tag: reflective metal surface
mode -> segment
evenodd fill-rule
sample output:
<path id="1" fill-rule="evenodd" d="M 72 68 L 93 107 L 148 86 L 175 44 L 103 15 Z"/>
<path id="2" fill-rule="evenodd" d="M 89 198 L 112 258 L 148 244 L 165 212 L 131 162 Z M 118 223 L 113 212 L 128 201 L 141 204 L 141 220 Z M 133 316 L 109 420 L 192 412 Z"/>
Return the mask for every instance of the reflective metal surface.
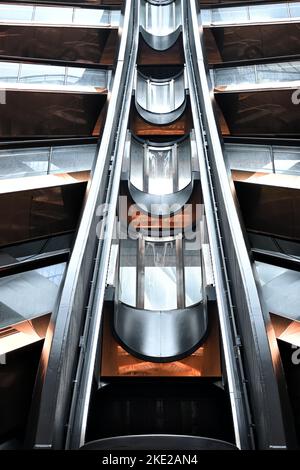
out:
<path id="1" fill-rule="evenodd" d="M 143 450 L 147 449 L 157 450 L 161 449 L 188 450 L 238 450 L 237 447 L 230 443 L 218 440 L 202 437 L 175 435 L 170 435 L 155 434 L 151 435 L 139 435 L 108 438 L 91 442 L 81 448 L 84 450 L 126 450 L 139 449 Z"/>
<path id="2" fill-rule="evenodd" d="M 180 0 L 158 2 L 141 0 L 140 23 L 140 28 L 142 36 L 149 46 L 156 50 L 161 51 L 169 49 L 176 41 L 181 31 L 181 4 Z"/>
<path id="3" fill-rule="evenodd" d="M 47 175 L 55 173 L 65 173 L 91 170 L 96 151 L 96 144 L 84 144 L 80 145 L 69 145 L 34 147 L 15 147 L 7 149 L 0 149 L 0 179 L 17 178 L 28 176 L 32 176 Z"/>
<path id="4" fill-rule="evenodd" d="M 193 188 L 192 161 L 192 153 L 191 149 L 190 138 L 188 137 L 173 144 L 162 144 L 143 141 L 132 136 L 129 149 L 128 147 L 129 159 L 129 179 L 128 184 L 130 193 L 134 200 L 138 205 L 154 215 L 169 215 L 171 206 L 178 211 L 187 202 L 191 195 Z"/>
<path id="5" fill-rule="evenodd" d="M 180 309 L 157 311 L 135 308 L 120 303 L 117 308 L 114 315 L 114 329 L 124 347 L 136 355 L 155 361 L 170 361 L 191 353 L 199 344 L 206 332 L 207 324 L 203 308 L 200 304 L 186 309 Z"/>
<path id="6" fill-rule="evenodd" d="M 155 124 L 168 124 L 178 119 L 185 109 L 186 103 L 185 83 L 184 70 L 176 76 L 169 79 L 157 79 L 145 76 L 141 72 L 137 71 L 136 82 L 135 101 L 137 109 L 140 114 L 145 120 Z"/>
<path id="7" fill-rule="evenodd" d="M 171 237 L 167 239 L 154 237 L 139 237 L 137 242 L 133 241 L 124 241 L 121 245 L 121 249 L 119 265 L 119 284 L 117 290 L 116 308 L 114 315 L 114 329 L 122 344 L 135 355 L 145 357 L 149 360 L 169 361 L 177 357 L 184 357 L 200 344 L 207 332 L 207 314 L 204 306 L 201 302 L 203 298 L 201 257 L 199 248 L 194 251 L 180 234 L 176 237 Z"/>

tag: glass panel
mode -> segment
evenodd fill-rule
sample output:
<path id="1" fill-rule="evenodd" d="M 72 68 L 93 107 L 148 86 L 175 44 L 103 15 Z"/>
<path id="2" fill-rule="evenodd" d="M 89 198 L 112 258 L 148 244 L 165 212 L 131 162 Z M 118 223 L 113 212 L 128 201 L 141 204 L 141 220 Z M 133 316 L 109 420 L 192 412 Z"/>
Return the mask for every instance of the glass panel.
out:
<path id="1" fill-rule="evenodd" d="M 108 71 L 104 70 L 88 69 L 83 68 L 69 67 L 67 71 L 67 85 L 77 85 L 96 86 L 102 88 L 107 88 L 108 82 L 107 84 Z"/>
<path id="2" fill-rule="evenodd" d="M 47 174 L 50 151 L 49 147 L 41 148 L 0 150 L 0 178 L 11 178 Z M 49 173 L 57 173 L 77 171 L 90 171 L 94 160 L 96 149 L 96 144 L 83 145 L 59 147 L 52 147 L 51 163 Z"/>
<path id="3" fill-rule="evenodd" d="M 292 2 L 294 3 L 289 3 L 290 7 L 290 10 L 291 16 L 295 18 L 300 17 L 300 3 L 296 2 L 298 3 Z"/>
<path id="4" fill-rule="evenodd" d="M 66 264 L 65 263 L 62 263 L 58 264 L 44 267 L 36 270 L 36 272 L 50 281 L 57 286 L 59 286 L 61 282 L 64 272 Z"/>
<path id="5" fill-rule="evenodd" d="M 31 149 L 20 149 L 0 150 L 0 178 L 6 178 L 27 176 L 31 176 L 34 174 L 47 174 L 48 162 L 49 148 L 35 148 Z"/>
<path id="6" fill-rule="evenodd" d="M 1 62 L 0 65 L 0 81 L 3 82 L 16 82 L 17 80 L 19 68 L 19 64 L 17 63 Z"/>
<path id="7" fill-rule="evenodd" d="M 119 246 L 120 254 L 119 265 L 120 263 L 119 278 L 119 288 L 118 297 L 120 301 L 128 305 L 135 307 L 136 305 L 136 276 L 137 254 L 137 244 L 135 240 L 127 239 L 122 239 Z"/>
<path id="8" fill-rule="evenodd" d="M 50 170 L 51 173 L 58 173 L 68 171 L 81 171 L 90 170 L 92 166 L 95 155 L 96 149 L 96 145 L 84 145 L 60 147 L 53 147 L 52 150 Z"/>
<path id="9" fill-rule="evenodd" d="M 73 8 L 67 8 L 45 7 L 36 7 L 34 19 L 35 22 L 47 23 L 52 24 L 72 24 Z"/>
<path id="10" fill-rule="evenodd" d="M 145 247 L 145 309 L 154 310 L 171 310 L 177 308 L 177 296 L 176 271 L 175 242 L 170 242 L 162 243 L 146 242 Z"/>
<path id="11" fill-rule="evenodd" d="M 259 82 L 276 82 L 293 81 L 300 80 L 300 62 L 285 62 L 287 63 L 269 64 L 257 64 L 257 76 Z"/>
<path id="12" fill-rule="evenodd" d="M 289 14 L 287 4 L 282 3 L 282 4 L 261 5 L 249 6 L 250 14 L 250 19 L 253 21 L 261 21 L 273 19 L 284 18 L 289 18 Z"/>
<path id="13" fill-rule="evenodd" d="M 244 67 L 226 68 L 218 69 L 214 69 L 214 82 L 215 86 L 233 85 L 237 85 L 243 83 L 255 83 L 256 79 L 254 66 L 246 66 Z"/>
<path id="14" fill-rule="evenodd" d="M 199 303 L 202 299 L 202 278 L 201 259 L 200 242 L 199 238 L 199 244 L 194 242 L 194 240 L 190 242 L 186 240 L 184 244 L 185 248 L 184 255 L 184 259 L 185 293 L 185 297 L 186 307 Z"/>
<path id="15" fill-rule="evenodd" d="M 73 22 L 76 24 L 93 25 L 110 25 L 110 11 L 106 10 L 80 9 L 76 8 Z"/>
<path id="16" fill-rule="evenodd" d="M 265 172 L 273 172 L 271 153 L 270 148 L 265 146 L 245 145 L 237 145 L 225 144 L 225 152 L 226 158 L 229 163 L 231 169 L 241 170 L 248 171 L 257 171 L 262 170 Z"/>
<path id="17" fill-rule="evenodd" d="M 0 327 L 3 328 L 22 321 L 32 319 L 38 316 L 52 312 L 56 302 L 56 298 L 66 265 L 66 263 L 59 264 L 6 277 L 0 279 Z"/>
<path id="18" fill-rule="evenodd" d="M 20 77 L 19 81 L 25 83 L 43 83 L 56 84 L 63 85 L 65 78 L 65 67 L 55 66 L 50 66 L 35 64 L 21 64 L 21 70 Z"/>
<path id="19" fill-rule="evenodd" d="M 287 173 L 300 175 L 300 149 L 291 147 L 290 148 L 274 147 L 274 151 L 275 171 L 278 173 Z"/>
<path id="20" fill-rule="evenodd" d="M 33 7 L 31 6 L 19 5 L 12 5 L 2 4 L 4 5 L 0 5 L 0 21 L 10 21 L 15 22 L 13 21 L 20 22 L 24 21 L 26 22 L 31 21 L 33 12 Z"/>
<path id="21" fill-rule="evenodd" d="M 119 26 L 120 22 L 121 12 L 117 10 L 111 10 L 110 15 L 111 13 L 111 26 Z"/>
<path id="22" fill-rule="evenodd" d="M 149 177 L 148 184 L 148 192 L 151 194 L 169 194 L 173 192 L 173 170 L 172 151 L 171 149 L 165 150 L 159 150 L 159 151 L 149 148 L 148 156 L 148 160 L 147 164 L 149 165 L 148 173 Z"/>
<path id="23" fill-rule="evenodd" d="M 243 7 L 233 7 L 231 8 L 221 8 L 213 9 L 212 12 L 212 19 L 213 23 L 221 22 L 228 23 L 244 22 L 248 20 L 248 13 L 247 8 Z"/>
<path id="24" fill-rule="evenodd" d="M 212 20 L 212 10 L 208 9 L 205 9 L 201 10 L 201 18 L 202 24 L 211 24 Z"/>

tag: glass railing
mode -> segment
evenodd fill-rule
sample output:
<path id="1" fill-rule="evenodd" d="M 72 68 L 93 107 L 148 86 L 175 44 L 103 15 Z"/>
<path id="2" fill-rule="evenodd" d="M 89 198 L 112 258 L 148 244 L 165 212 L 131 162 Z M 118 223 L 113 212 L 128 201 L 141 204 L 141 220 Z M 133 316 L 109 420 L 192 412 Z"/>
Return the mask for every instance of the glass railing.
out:
<path id="1" fill-rule="evenodd" d="M 3 179 L 59 173 L 86 171 L 91 169 L 95 155 L 96 149 L 96 144 L 82 144 L 84 145 L 58 146 L 34 148 L 20 148 L 0 150 L 0 179 Z"/>
<path id="2" fill-rule="evenodd" d="M 69 7 L 22 5 L 4 4 L 0 4 L 0 23 L 28 23 L 54 25 L 66 25 L 77 26 L 79 25 L 101 27 L 118 27 L 120 20 L 120 11 L 118 10 L 92 9 Z"/>
<path id="3" fill-rule="evenodd" d="M 277 3 L 258 5 L 224 7 L 201 10 L 201 17 L 203 25 L 235 24 L 240 23 L 248 23 L 271 22 L 291 20 L 291 19 L 295 20 L 300 19 L 300 4 L 295 2 L 287 2 L 285 3 Z"/>
<path id="4" fill-rule="evenodd" d="M 250 85 L 257 84 L 265 84 L 272 83 L 272 84 L 288 82 L 300 82 L 300 61 L 294 61 L 290 62 L 275 63 L 263 64 L 258 64 L 247 66 L 230 67 L 222 68 L 218 68 L 211 70 L 212 81 L 215 88 L 229 86 L 240 86 L 250 84 Z"/>
<path id="5" fill-rule="evenodd" d="M 1 299 L 0 328 L 6 328 L 13 324 L 26 320 L 31 320 L 41 315 L 52 313 L 54 308 L 57 297 L 66 266 L 66 262 L 38 269 L 0 278 L 0 295 Z"/>
<path id="6" fill-rule="evenodd" d="M 46 65 L 25 63 L 7 62 L 0 62 L 0 83 L 16 83 L 57 85 L 64 86 L 91 86 L 103 89 L 108 89 L 109 87 L 111 76 L 111 71 L 106 69 L 93 69 L 78 67 L 73 67 Z"/>
<path id="7" fill-rule="evenodd" d="M 289 146 L 255 145 L 225 144 L 225 157 L 229 165 L 231 170 L 235 170 L 274 173 L 283 174 L 300 175 L 300 148 Z"/>

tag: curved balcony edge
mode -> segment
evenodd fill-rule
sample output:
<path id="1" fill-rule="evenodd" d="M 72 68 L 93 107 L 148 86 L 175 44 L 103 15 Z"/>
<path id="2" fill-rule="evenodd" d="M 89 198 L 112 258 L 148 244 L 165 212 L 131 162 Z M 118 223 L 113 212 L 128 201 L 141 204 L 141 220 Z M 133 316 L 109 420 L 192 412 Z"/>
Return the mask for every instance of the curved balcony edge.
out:
<path id="1" fill-rule="evenodd" d="M 143 211 L 155 216 L 159 216 L 166 217 L 178 212 L 189 200 L 192 194 L 193 190 L 193 178 L 190 183 L 182 189 L 178 191 L 169 194 L 159 195 L 147 193 L 135 187 L 129 180 L 128 185 L 129 192 L 131 196 L 134 201 Z"/>
<path id="2" fill-rule="evenodd" d="M 206 311 L 203 302 L 198 303 L 187 308 L 164 311 L 153 311 L 130 306 L 121 302 L 117 302 L 115 308 L 113 324 L 114 332 L 119 343 L 131 354 L 139 358 L 153 362 L 170 362 L 181 359 L 193 353 L 201 344 L 205 340 L 208 329 L 208 320 Z"/>
<path id="3" fill-rule="evenodd" d="M 178 26 L 175 30 L 168 34 L 162 36 L 154 35 L 149 32 L 142 26 L 140 26 L 140 32 L 145 42 L 149 46 L 154 50 L 159 51 L 165 51 L 171 48 L 176 42 L 180 35 L 182 31 L 182 27 Z"/>

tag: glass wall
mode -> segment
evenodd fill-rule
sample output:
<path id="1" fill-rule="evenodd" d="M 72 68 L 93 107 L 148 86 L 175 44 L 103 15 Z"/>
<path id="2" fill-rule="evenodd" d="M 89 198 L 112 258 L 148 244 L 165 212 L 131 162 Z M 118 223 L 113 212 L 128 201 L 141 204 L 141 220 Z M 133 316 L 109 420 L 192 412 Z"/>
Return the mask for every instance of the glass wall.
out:
<path id="1" fill-rule="evenodd" d="M 26 5 L 22 5 L 0 4 L 0 5 L 0 23 L 27 23 L 46 24 L 57 25 L 61 24 L 68 25 L 86 25 L 100 27 L 118 27 L 120 20 L 120 10 L 91 9 L 67 7 L 58 7 Z"/>
<path id="2" fill-rule="evenodd" d="M 293 61 L 291 62 L 274 63 L 264 64 L 258 64 L 249 66 L 245 66 L 221 68 L 216 68 L 211 71 L 214 87 L 223 86 L 249 84 L 279 83 L 286 82 L 300 81 L 300 61 Z"/>
<path id="3" fill-rule="evenodd" d="M 58 264 L 1 278 L 0 283 L 1 308 L 0 315 L 0 328 L 6 328 L 13 324 L 26 320 L 30 320 L 45 314 L 52 313 L 55 306 L 57 296 L 67 263 Z"/>
<path id="4" fill-rule="evenodd" d="M 106 69 L 91 69 L 80 67 L 71 67 L 48 65 L 26 63 L 0 62 L 0 82 L 42 84 L 56 85 L 89 86 L 93 86 L 102 89 L 108 89 L 109 87 L 111 76 L 111 71 Z"/>
<path id="5" fill-rule="evenodd" d="M 91 169 L 95 155 L 96 149 L 96 144 L 88 144 L 86 145 L 60 146 L 35 148 L 11 149 L 0 150 L 0 179 L 14 178 L 18 177 L 44 175 L 56 173 L 74 172 L 81 171 L 87 171 Z"/>
<path id="6" fill-rule="evenodd" d="M 205 25 L 224 24 L 246 23 L 249 22 L 253 23 L 257 22 L 282 21 L 289 19 L 300 19 L 300 3 L 288 2 L 286 3 L 276 3 L 259 5 L 224 7 L 209 9 L 203 9 L 201 12 L 202 23 Z"/>
<path id="7" fill-rule="evenodd" d="M 296 175 L 300 175 L 300 147 L 269 146 L 265 145 L 251 145 L 225 144 L 225 157 L 232 170 L 236 170 L 275 173 Z"/>

